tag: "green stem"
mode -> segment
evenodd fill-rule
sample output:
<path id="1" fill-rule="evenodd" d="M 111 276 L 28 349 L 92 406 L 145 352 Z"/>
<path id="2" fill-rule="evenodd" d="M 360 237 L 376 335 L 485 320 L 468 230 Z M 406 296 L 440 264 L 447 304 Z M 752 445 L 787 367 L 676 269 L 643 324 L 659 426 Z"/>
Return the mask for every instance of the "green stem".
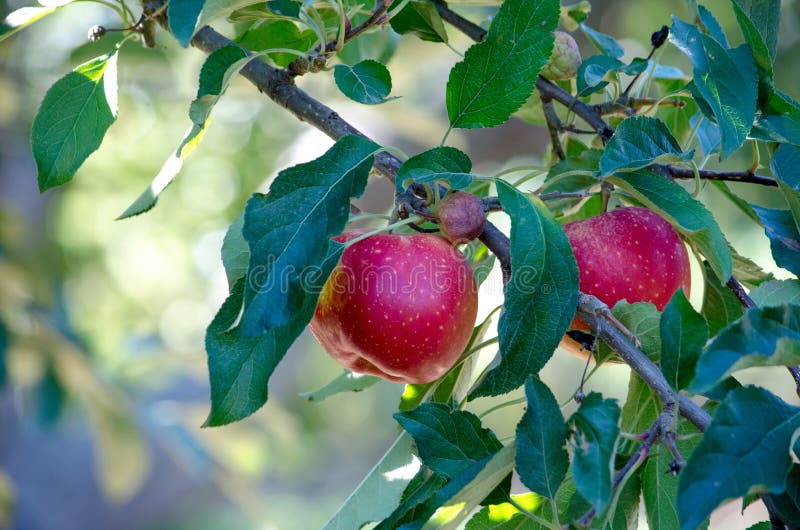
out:
<path id="1" fill-rule="evenodd" d="M 481 413 L 478 417 L 482 419 L 489 414 L 498 410 L 526 402 L 526 397 L 521 397 L 512 400 L 506 401 L 497 405 L 493 406 Z"/>
<path id="2" fill-rule="evenodd" d="M 404 226 L 414 223 L 420 223 L 425 220 L 418 216 L 412 216 L 407 218 L 371 231 L 349 240 L 345 243 L 345 248 L 349 247 L 356 243 L 375 235 L 389 231 Z"/>

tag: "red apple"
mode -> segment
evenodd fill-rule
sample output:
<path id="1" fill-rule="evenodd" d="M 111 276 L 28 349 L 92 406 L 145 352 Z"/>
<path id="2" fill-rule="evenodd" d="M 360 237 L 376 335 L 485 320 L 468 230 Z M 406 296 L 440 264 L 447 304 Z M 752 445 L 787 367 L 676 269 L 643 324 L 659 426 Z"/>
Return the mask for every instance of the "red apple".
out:
<path id="1" fill-rule="evenodd" d="M 662 310 L 677 290 L 682 288 L 688 297 L 690 289 L 690 265 L 686 249 L 679 236 L 672 226 L 657 214 L 647 209 L 638 207 L 628 207 L 614 210 L 585 220 L 569 223 L 564 226 L 578 265 L 581 291 L 595 296 L 610 307 L 624 299 L 631 303 L 644 301 L 653 303 L 658 310 Z M 561 346 L 573 352 L 578 344 L 566 337 Z M 572 329 L 589 330 L 588 326 L 576 317 L 572 324 Z"/>
<path id="2" fill-rule="evenodd" d="M 400 235 L 396 234 L 379 234 L 367 238 L 348 247 L 323 288 L 310 328 L 325 350 L 342 365 L 354 372 L 378 376 L 395 382 L 424 383 L 438 379 L 456 362 L 470 338 L 477 312 L 477 286 L 469 264 L 462 254 L 443 238 L 429 234 Z M 346 241 L 362 234 L 357 231 L 347 231 L 335 240 Z"/>

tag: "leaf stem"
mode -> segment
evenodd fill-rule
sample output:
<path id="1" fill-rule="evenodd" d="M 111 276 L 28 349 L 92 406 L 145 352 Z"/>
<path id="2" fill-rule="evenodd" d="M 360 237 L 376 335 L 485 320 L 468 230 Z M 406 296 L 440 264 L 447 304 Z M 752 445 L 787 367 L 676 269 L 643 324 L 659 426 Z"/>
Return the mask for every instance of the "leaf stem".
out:
<path id="1" fill-rule="evenodd" d="M 415 223 L 419 223 L 424 221 L 420 216 L 411 216 L 407 218 L 374 230 L 367 232 L 359 236 L 349 240 L 345 244 L 345 249 L 363 240 L 378 234 L 390 231 L 400 227 Z"/>

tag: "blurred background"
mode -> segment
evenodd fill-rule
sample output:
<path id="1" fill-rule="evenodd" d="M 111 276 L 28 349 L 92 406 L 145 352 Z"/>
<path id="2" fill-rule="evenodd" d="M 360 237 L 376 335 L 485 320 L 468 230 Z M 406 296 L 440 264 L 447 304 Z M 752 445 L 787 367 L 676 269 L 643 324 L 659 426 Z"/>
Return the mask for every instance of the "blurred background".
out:
<path id="1" fill-rule="evenodd" d="M 114 221 L 151 181 L 189 127 L 188 106 L 195 94 L 203 53 L 180 48 L 170 36 L 160 32 L 157 50 L 146 50 L 132 41 L 124 46 L 119 59 L 120 115 L 102 144 L 67 185 L 40 195 L 28 139 L 32 120 L 48 87 L 73 67 L 112 48 L 114 35 L 88 44 L 86 31 L 95 24 L 119 26 L 109 8 L 78 1 L 0 44 L 0 494 L 0 528 L 23 530 L 309 529 L 321 527 L 398 435 L 392 415 L 403 388 L 384 382 L 361 393 L 338 395 L 314 405 L 298 394 L 318 388 L 342 372 L 307 333 L 299 339 L 272 377 L 268 405 L 247 420 L 222 428 L 200 429 L 210 404 L 203 332 L 228 292 L 219 252 L 225 231 L 254 191 L 265 191 L 278 170 L 319 156 L 332 142 L 290 116 L 242 80 L 235 81 L 213 113 L 213 125 L 153 211 L 128 220 Z M 329 72 L 301 78 L 299 84 L 379 142 L 413 154 L 438 144 L 446 128 L 443 91 L 450 68 L 460 57 L 445 47 L 406 37 L 398 42 L 390 66 L 398 99 L 377 107 L 359 106 L 339 96 Z M 497 129 L 453 132 L 448 142 L 469 152 L 478 171 L 489 175 L 511 166 L 541 164 L 549 143 L 544 128 L 515 119 Z M 647 55 L 650 35 L 676 15 L 689 18 L 683 1 L 597 1 L 587 23 L 619 39 L 630 57 Z M 735 249 L 775 272 L 764 233 L 709 187 L 700 196 L 710 204 Z M 784 0 L 775 85 L 800 99 L 800 1 Z M 581 361 L 558 353 L 542 374 L 562 398 L 574 392 L 583 367 Z M 623 399 L 628 382 L 625 368 L 603 367 L 587 387 Z M 391 206 L 391 185 L 376 178 L 359 204 L 365 211 L 384 212 Z M 513 406 L 487 417 L 500 438 L 511 433 L 522 409 Z M 743 379 L 762 382 L 792 400 L 791 379 L 753 370 Z M 728 0 L 708 3 L 735 43 L 741 41 Z M 483 286 L 481 314 L 487 314 L 501 298 L 499 275 Z M 745 185 L 735 189 L 750 201 L 781 208 L 772 194 Z M 714 516 L 714 528 L 739 528 L 738 507 Z M 668 45 L 659 60 L 690 70 L 684 58 Z M 372 36 L 371 45 L 382 50 L 395 40 L 388 30 Z M 748 149 L 724 164 L 741 170 L 751 163 Z M 466 6 L 461 12 L 475 20 L 485 20 L 489 10 Z M 0 18 L 26 3 L 0 0 Z M 450 30 L 452 48 L 463 51 L 470 43 Z M 481 411 L 494 404 L 488 399 L 473 406 Z M 595 52 L 579 37 L 585 57 Z M 231 35 L 231 27 L 222 22 L 217 27 Z"/>

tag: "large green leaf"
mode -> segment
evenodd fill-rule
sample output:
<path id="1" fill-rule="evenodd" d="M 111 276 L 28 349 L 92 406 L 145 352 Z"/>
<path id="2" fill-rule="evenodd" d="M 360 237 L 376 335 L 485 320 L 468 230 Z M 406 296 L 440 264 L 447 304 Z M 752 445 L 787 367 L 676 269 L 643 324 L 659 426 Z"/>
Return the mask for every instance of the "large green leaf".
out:
<path id="1" fill-rule="evenodd" d="M 601 177 L 606 177 L 618 171 L 639 169 L 656 162 L 671 162 L 691 160 L 695 151 L 684 152 L 667 127 L 661 120 L 645 116 L 638 116 L 629 118 L 621 122 L 610 139 L 600 159 L 600 169 Z"/>
<path id="2" fill-rule="evenodd" d="M 449 42 L 444 23 L 435 5 L 431 2 L 423 0 L 410 0 L 401 11 L 391 18 L 390 23 L 393 29 L 400 34 L 412 34 L 423 40 L 433 42 Z M 396 0 L 392 8 L 401 2 Z"/>
<path id="3" fill-rule="evenodd" d="M 725 377 L 738 370 L 756 366 L 795 365 L 800 363 L 800 306 L 788 305 L 748 309 L 741 318 L 722 331 L 710 342 L 702 353 L 696 367 L 696 375 L 689 388 L 696 394 L 711 388 Z"/>
<path id="4" fill-rule="evenodd" d="M 197 21 L 204 4 L 204 0 L 170 0 L 167 9 L 167 15 L 170 29 L 177 40 L 184 48 L 188 46 L 191 39 L 194 33 Z"/>
<path id="5" fill-rule="evenodd" d="M 268 400 L 268 381 L 277 365 L 311 319 L 316 307 L 318 293 L 323 284 L 309 286 L 302 306 L 295 311 L 290 320 L 255 336 L 242 336 L 236 324 L 240 314 L 244 293 L 245 278 L 241 277 L 207 329 L 206 345 L 211 392 L 211 410 L 204 426 L 219 426 L 243 419 L 260 408 Z M 341 254 L 341 247 L 332 247 L 326 259 L 319 267 L 320 278 L 324 281 L 333 269 Z"/>
<path id="6" fill-rule="evenodd" d="M 111 53 L 88 61 L 57 81 L 48 91 L 38 111 L 32 127 L 31 140 L 32 149 L 38 172 L 39 188 L 42 192 L 71 180 L 76 170 L 100 145 L 106 132 L 117 117 L 117 50 Z"/>
<path id="7" fill-rule="evenodd" d="M 755 62 L 750 48 L 744 45 L 734 49 L 726 49 L 713 38 L 700 32 L 698 28 L 673 17 L 673 23 L 669 38 L 671 42 L 690 58 L 693 64 L 693 82 L 690 87 L 695 97 L 701 99 L 700 109 L 711 119 L 715 120 L 720 128 L 723 158 L 729 156 L 741 146 L 749 133 L 754 121 L 758 91 L 758 81 Z"/>
<path id="8" fill-rule="evenodd" d="M 624 50 L 622 47 L 614 38 L 600 32 L 589 27 L 584 23 L 580 23 L 580 27 L 588 39 L 604 54 L 612 57 L 618 59 L 622 58 L 624 54 Z"/>
<path id="9" fill-rule="evenodd" d="M 408 433 L 402 433 L 399 437 L 344 503 L 325 525 L 322 530 L 350 530 L 361 527 L 367 523 L 381 520 L 390 515 L 400 501 L 405 489 L 420 466 L 418 459 L 412 452 L 413 442 Z"/>
<path id="10" fill-rule="evenodd" d="M 548 208 L 536 196 L 530 199 L 505 181 L 497 181 L 499 200 L 512 221 L 510 244 L 512 275 L 504 290 L 505 304 L 498 326 L 499 344 L 502 358 L 500 364 L 489 373 L 472 397 L 502 394 L 520 386 L 529 375 L 538 373 L 550 358 L 572 321 L 578 298 L 578 274 L 577 267 L 568 239 Z"/>
<path id="11" fill-rule="evenodd" d="M 569 423 L 572 427 L 572 445 L 574 454 L 573 465 L 573 475 L 577 489 L 586 500 L 600 513 L 604 511 L 610 500 L 612 491 L 611 487 L 613 463 L 616 440 L 619 434 L 620 409 L 615 399 L 603 399 L 599 393 L 593 392 L 584 397 L 578 409 L 569 419 Z"/>
<path id="12" fill-rule="evenodd" d="M 773 280 L 762 283 L 750 291 L 750 295 L 757 305 L 761 307 L 776 306 L 787 304 L 800 305 L 800 280 L 791 279 L 785 280 Z"/>
<path id="13" fill-rule="evenodd" d="M 777 264 L 795 274 L 800 276 L 800 232 L 790 210 L 784 210 L 765 208 L 752 205 L 759 217 L 765 229 L 766 234 L 769 238 L 772 256 Z"/>
<path id="14" fill-rule="evenodd" d="M 291 321 L 295 312 L 304 305 L 307 293 L 303 284 L 314 272 L 313 268 L 323 262 L 330 250 L 342 245 L 329 240 L 343 231 L 348 218 L 351 198 L 360 196 L 365 188 L 377 145 L 358 136 L 348 136 L 341 139 L 318 159 L 283 170 L 274 181 L 267 195 L 256 194 L 247 203 L 243 233 L 250 247 L 250 264 L 248 272 L 244 311 L 241 317 L 240 332 L 242 336 L 257 336 L 265 330 Z"/>
<path id="15" fill-rule="evenodd" d="M 730 392 L 715 412 L 710 426 L 680 474 L 677 501 L 681 530 L 695 530 L 722 502 L 756 492 L 768 492 L 779 493 L 784 491 L 787 474 L 792 463 L 790 449 L 795 431 L 800 427 L 800 409 L 790 406 L 766 390 L 750 385 Z"/>
<path id="16" fill-rule="evenodd" d="M 443 180 L 448 182 L 453 189 L 462 189 L 469 185 L 475 176 L 471 173 L 472 163 L 468 155 L 455 148 L 447 146 L 440 146 L 411 157 L 399 169 L 396 180 L 397 190 L 401 191 L 412 182 L 423 183 L 430 183 Z"/>
<path id="17" fill-rule="evenodd" d="M 451 126 L 455 128 L 471 128 L 492 127 L 507 121 L 512 113 L 521 107 L 531 93 L 540 71 L 547 61 L 553 48 L 554 38 L 553 34 L 558 22 L 560 8 L 558 0 L 506 0 L 493 20 L 485 40 L 470 47 L 462 60 L 451 69 L 446 92 L 446 105 Z"/>
<path id="18" fill-rule="evenodd" d="M 425 403 L 410 411 L 399 412 L 394 415 L 399 424 L 411 435 L 417 446 L 419 456 L 423 463 L 435 472 L 447 478 L 455 478 L 475 464 L 496 453 L 503 446 L 491 431 L 482 427 L 477 416 L 467 411 L 453 410 L 444 404 L 434 403 Z"/>
<path id="19" fill-rule="evenodd" d="M 282 20 L 267 20 L 260 24 L 252 26 L 236 39 L 239 44 L 249 50 L 256 52 L 279 48 L 296 50 L 300 52 L 308 52 L 314 46 L 318 39 L 316 34 L 312 29 L 307 29 L 301 32 L 293 21 L 280 19 Z M 297 58 L 297 54 L 273 52 L 268 54 L 269 58 L 278 66 L 285 67 Z M 293 1 L 291 5 L 298 5 Z"/>
<path id="20" fill-rule="evenodd" d="M 556 493 L 566 474 L 569 464 L 569 456 L 566 449 L 566 425 L 557 401 L 548 387 L 538 378 L 532 376 L 525 382 L 525 391 L 527 399 L 527 408 L 516 428 L 516 471 L 522 483 L 532 491 L 550 499 L 555 499 Z"/>
<path id="21" fill-rule="evenodd" d="M 780 23 L 780 0 L 731 0 L 738 22 L 746 41 L 751 47 L 757 66 L 771 78 L 772 76 L 772 68 L 777 48 L 778 34 Z"/>
<path id="22" fill-rule="evenodd" d="M 372 105 L 383 103 L 389 100 L 388 96 L 391 91 L 392 83 L 389 71 L 382 63 L 368 59 L 351 66 L 343 64 L 336 65 L 334 71 L 335 82 L 342 93 L 349 98 L 359 103 Z"/>
<path id="23" fill-rule="evenodd" d="M 731 254 L 726 240 L 716 221 L 703 204 L 696 200 L 682 187 L 650 171 L 642 170 L 607 178 L 611 183 L 631 194 L 639 201 L 663 215 L 686 238 L 696 245 L 709 262 L 716 275 L 725 283 L 730 277 L 732 268 Z"/>
<path id="24" fill-rule="evenodd" d="M 660 327 L 662 347 L 661 356 L 661 370 L 667 380 L 676 391 L 686 388 L 694 377 L 696 364 L 702 350 L 708 338 L 708 325 L 702 315 L 696 312 L 692 307 L 682 290 L 678 290 L 673 296 L 662 312 Z"/>

